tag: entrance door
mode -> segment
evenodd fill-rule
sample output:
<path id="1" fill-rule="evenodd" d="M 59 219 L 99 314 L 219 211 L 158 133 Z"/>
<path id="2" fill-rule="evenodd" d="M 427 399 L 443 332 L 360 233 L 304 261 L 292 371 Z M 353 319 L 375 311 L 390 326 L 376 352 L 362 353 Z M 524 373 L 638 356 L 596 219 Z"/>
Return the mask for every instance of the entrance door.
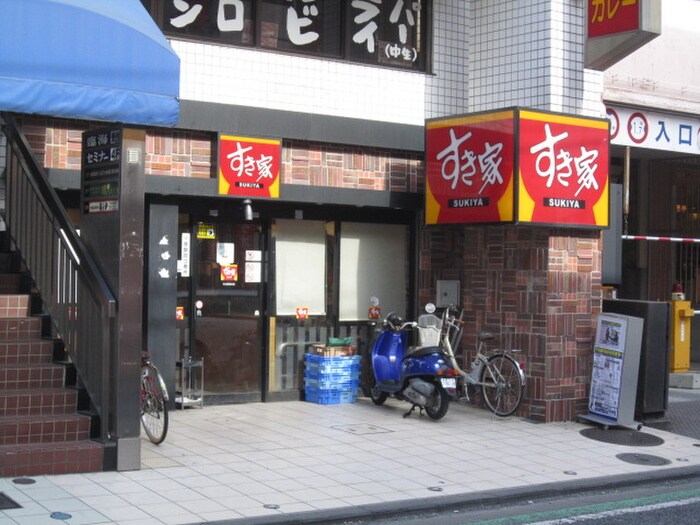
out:
<path id="1" fill-rule="evenodd" d="M 262 313 L 263 303 L 261 227 L 257 224 L 230 222 L 210 219 L 195 223 L 192 286 L 194 333 L 193 355 L 204 360 L 204 387 L 206 400 L 217 402 L 241 402 L 260 401 L 262 396 Z"/>

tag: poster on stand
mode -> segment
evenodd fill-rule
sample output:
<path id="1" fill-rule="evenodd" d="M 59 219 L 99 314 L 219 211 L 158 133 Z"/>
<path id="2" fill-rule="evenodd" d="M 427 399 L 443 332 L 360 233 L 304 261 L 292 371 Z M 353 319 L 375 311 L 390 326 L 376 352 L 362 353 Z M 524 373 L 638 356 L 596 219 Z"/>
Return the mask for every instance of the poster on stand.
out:
<path id="1" fill-rule="evenodd" d="M 599 328 L 596 335 L 596 343 L 594 348 L 592 377 L 589 401 L 589 412 L 613 419 L 617 419 L 620 398 L 624 351 L 627 326 L 627 320 L 623 318 L 601 318 L 599 320 Z"/>
<path id="2" fill-rule="evenodd" d="M 603 313 L 598 316 L 594 343 L 591 382 L 588 407 L 589 413 L 582 418 L 607 426 L 640 426 L 635 420 L 636 396 L 644 319 L 624 315 Z"/>

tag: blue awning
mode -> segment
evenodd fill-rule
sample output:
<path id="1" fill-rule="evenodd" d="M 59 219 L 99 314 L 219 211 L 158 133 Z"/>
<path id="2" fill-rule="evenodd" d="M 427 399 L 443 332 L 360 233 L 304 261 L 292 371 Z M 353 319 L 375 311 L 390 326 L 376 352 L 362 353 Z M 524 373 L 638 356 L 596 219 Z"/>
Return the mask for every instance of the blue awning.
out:
<path id="1" fill-rule="evenodd" d="M 180 60 L 139 0 L 0 0 L 0 110 L 145 125 L 174 126 L 178 121 Z"/>

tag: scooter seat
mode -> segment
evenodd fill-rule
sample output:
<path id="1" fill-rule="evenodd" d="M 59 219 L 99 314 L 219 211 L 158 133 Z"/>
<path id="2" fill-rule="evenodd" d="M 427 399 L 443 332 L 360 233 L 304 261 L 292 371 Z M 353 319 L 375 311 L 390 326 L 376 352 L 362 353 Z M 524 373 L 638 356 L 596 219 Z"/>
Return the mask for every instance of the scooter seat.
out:
<path id="1" fill-rule="evenodd" d="M 418 358 L 427 356 L 436 353 L 444 355 L 442 347 L 438 346 L 428 346 L 426 347 L 413 347 L 404 355 L 403 360 L 410 358 Z"/>

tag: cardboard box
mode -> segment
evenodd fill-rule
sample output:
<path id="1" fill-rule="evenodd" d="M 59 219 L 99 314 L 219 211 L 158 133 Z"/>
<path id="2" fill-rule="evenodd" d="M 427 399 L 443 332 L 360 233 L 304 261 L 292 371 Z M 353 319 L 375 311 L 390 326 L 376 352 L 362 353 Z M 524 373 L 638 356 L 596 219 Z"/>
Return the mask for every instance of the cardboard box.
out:
<path id="1" fill-rule="evenodd" d="M 351 345 L 352 346 L 331 346 L 319 344 L 315 344 L 313 347 L 313 352 L 314 354 L 326 357 L 353 356 L 356 354 L 356 347 Z"/>

